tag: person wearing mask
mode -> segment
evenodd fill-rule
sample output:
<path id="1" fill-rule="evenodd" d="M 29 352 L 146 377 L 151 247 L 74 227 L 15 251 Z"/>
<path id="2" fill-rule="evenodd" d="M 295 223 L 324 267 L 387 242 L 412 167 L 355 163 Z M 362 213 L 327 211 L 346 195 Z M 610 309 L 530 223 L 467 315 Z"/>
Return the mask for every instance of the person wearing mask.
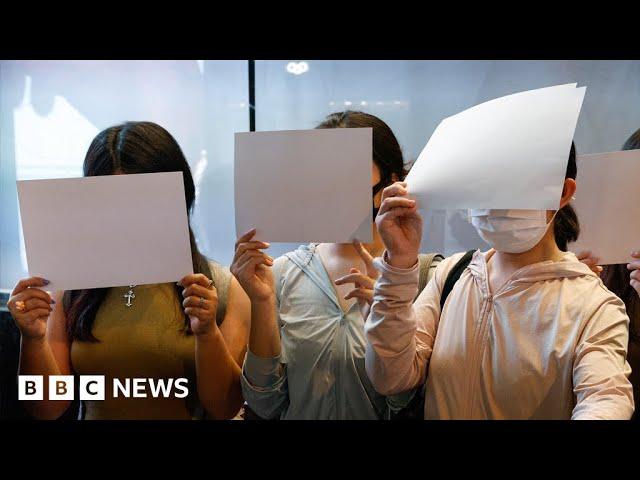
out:
<path id="1" fill-rule="evenodd" d="M 479 251 L 456 254 L 440 263 L 432 280 L 413 303 L 417 288 L 417 255 L 422 233 L 422 221 L 405 183 L 397 182 L 385 189 L 376 224 L 386 251 L 373 262 L 381 274 L 375 285 L 374 300 L 366 325 L 366 369 L 374 388 L 385 396 L 412 389 L 426 382 L 424 418 L 432 419 L 630 419 L 634 409 L 629 365 L 626 360 L 629 320 L 622 301 L 605 288 L 596 274 L 567 249 L 567 242 L 575 240 L 579 233 L 578 219 L 570 203 L 576 189 L 576 152 L 572 144 L 558 211 L 514 210 L 469 210 L 470 220 L 482 238 L 493 247 L 486 252 Z"/>
<path id="2" fill-rule="evenodd" d="M 263 251 L 270 245 L 255 238 L 255 229 L 239 237 L 231 270 L 250 298 L 252 315 L 248 349 L 241 379 L 242 388 L 248 411 L 263 419 L 384 419 L 388 412 L 387 399 L 375 391 L 367 377 L 364 365 L 365 343 L 363 315 L 368 314 L 367 289 L 359 286 L 363 281 L 367 286 L 372 272 L 372 255 L 378 255 L 384 246 L 373 224 L 373 241 L 369 244 L 306 244 L 274 260 Z M 401 149 L 391 129 L 379 118 L 362 112 L 346 111 L 329 115 L 317 128 L 373 128 L 372 197 L 374 218 L 379 206 L 382 188 L 404 178 L 405 172 Z M 420 269 L 425 283 L 441 257 L 433 254 L 420 257 Z M 399 409 L 405 400 L 400 396 L 393 405 Z"/>
<path id="3" fill-rule="evenodd" d="M 193 234 L 189 228 L 194 273 L 174 283 L 55 292 L 52 296 L 44 290 L 48 280 L 37 277 L 26 278 L 18 282 L 8 302 L 8 307 L 21 333 L 20 375 L 44 375 L 44 400 L 25 401 L 25 407 L 32 416 L 41 419 L 57 419 L 68 409 L 72 401 L 48 400 L 48 375 L 105 375 L 105 401 L 83 401 L 82 416 L 86 419 L 184 419 L 207 418 L 224 419 L 233 417 L 241 408 L 240 368 L 246 349 L 250 317 L 250 305 L 245 293 L 227 269 L 206 259 L 198 250 Z M 195 188 L 189 165 L 175 139 L 162 126 L 149 122 L 129 122 L 105 129 L 95 137 L 86 154 L 83 169 L 85 177 L 95 176 L 178 171 L 183 173 L 187 209 L 190 214 L 195 198 Z M 114 397 L 112 390 L 113 378 L 124 383 L 127 378 L 165 379 L 187 378 L 189 394 L 185 399 L 177 396 L 136 398 Z"/>

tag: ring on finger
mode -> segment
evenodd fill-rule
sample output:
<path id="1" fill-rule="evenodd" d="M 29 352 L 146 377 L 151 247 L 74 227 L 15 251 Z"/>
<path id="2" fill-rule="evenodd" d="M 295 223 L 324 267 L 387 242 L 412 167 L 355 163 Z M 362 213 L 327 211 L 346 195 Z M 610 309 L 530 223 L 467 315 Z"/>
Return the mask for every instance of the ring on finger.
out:
<path id="1" fill-rule="evenodd" d="M 202 308 L 204 304 L 205 301 L 204 297 L 200 297 L 199 304 L 198 303 L 199 308 Z"/>
<path id="2" fill-rule="evenodd" d="M 16 310 L 18 310 L 20 312 L 24 312 L 26 309 L 26 305 L 25 301 L 16 301 L 15 304 Z"/>
<path id="3" fill-rule="evenodd" d="M 214 282 L 213 280 L 209 280 L 209 282 L 207 286 L 207 288 L 211 289 L 212 286 Z"/>

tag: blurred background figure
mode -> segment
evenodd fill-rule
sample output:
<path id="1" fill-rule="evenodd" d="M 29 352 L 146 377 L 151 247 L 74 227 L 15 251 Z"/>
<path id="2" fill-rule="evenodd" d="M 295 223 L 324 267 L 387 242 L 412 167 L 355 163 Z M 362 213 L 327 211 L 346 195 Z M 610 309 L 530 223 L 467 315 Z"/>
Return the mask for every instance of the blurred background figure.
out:
<path id="1" fill-rule="evenodd" d="M 617 264 L 603 266 L 603 270 L 600 275 L 605 285 L 624 301 L 630 321 L 629 330 L 629 341 L 627 359 L 632 369 L 630 380 L 633 384 L 635 404 L 636 408 L 633 419 L 637 421 L 640 417 L 638 410 L 640 403 L 640 239 L 638 239 L 638 250 L 630 254 L 630 264 Z M 640 149 L 640 128 L 629 137 L 623 146 L 622 150 L 633 150 Z"/>

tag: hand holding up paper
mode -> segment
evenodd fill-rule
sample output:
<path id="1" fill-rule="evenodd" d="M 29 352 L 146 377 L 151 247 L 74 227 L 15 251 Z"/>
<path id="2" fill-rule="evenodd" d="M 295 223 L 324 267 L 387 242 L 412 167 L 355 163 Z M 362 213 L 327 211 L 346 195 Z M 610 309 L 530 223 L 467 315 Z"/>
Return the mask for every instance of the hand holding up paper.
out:
<path id="1" fill-rule="evenodd" d="M 236 232 L 239 237 L 252 228 L 256 229 L 256 238 L 270 242 L 315 242 L 348 243 L 356 239 L 363 242 L 370 242 L 372 238 L 372 205 L 371 176 L 373 156 L 372 155 L 372 128 L 338 128 L 289 131 L 235 133 L 235 194 Z"/>
<path id="2" fill-rule="evenodd" d="M 441 121 L 406 178 L 410 193 L 418 200 L 419 207 L 425 209 L 474 209 L 497 208 L 522 209 L 558 209 L 569 152 L 586 87 L 577 88 L 575 83 L 517 93 L 483 103 Z"/>
<path id="3" fill-rule="evenodd" d="M 83 289 L 174 282 L 188 274 L 193 273 L 184 187 L 181 172 L 156 173 L 43 180 L 17 181 L 20 209 L 30 276 L 41 276 L 51 281 L 48 290 Z"/>
<path id="4" fill-rule="evenodd" d="M 640 191 L 637 186 L 637 180 L 640 176 L 640 149 L 616 152 L 578 156 L 578 187 L 575 197 L 574 205 L 580 224 L 580 235 L 578 241 L 569 246 L 572 251 L 590 250 L 599 257 L 601 265 L 624 263 L 630 262 L 632 252 L 640 249 Z"/>

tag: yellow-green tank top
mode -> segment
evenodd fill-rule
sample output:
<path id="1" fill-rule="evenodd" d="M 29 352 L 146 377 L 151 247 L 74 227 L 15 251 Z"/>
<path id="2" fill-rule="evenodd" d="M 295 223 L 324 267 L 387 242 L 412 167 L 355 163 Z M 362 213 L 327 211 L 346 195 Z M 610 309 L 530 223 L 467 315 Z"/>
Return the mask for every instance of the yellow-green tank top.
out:
<path id="1" fill-rule="evenodd" d="M 202 417 L 202 409 L 198 403 L 195 364 L 195 340 L 193 335 L 185 333 L 185 320 L 180 299 L 173 283 L 142 285 L 132 288 L 136 298 L 131 299 L 131 306 L 126 306 L 129 287 L 111 287 L 97 312 L 92 331 L 99 342 L 86 342 L 74 340 L 71 346 L 71 359 L 74 372 L 78 375 L 105 375 L 105 401 L 83 401 L 82 410 L 84 419 L 193 419 Z M 121 394 L 113 398 L 113 381 L 114 377 L 124 384 L 126 378 L 166 379 L 188 378 L 189 397 L 177 398 L 173 389 L 169 398 L 151 396 L 150 385 L 146 385 L 147 398 L 125 398 Z M 224 318 L 230 273 L 216 264 L 211 264 L 212 275 L 218 294 L 218 324 Z"/>

